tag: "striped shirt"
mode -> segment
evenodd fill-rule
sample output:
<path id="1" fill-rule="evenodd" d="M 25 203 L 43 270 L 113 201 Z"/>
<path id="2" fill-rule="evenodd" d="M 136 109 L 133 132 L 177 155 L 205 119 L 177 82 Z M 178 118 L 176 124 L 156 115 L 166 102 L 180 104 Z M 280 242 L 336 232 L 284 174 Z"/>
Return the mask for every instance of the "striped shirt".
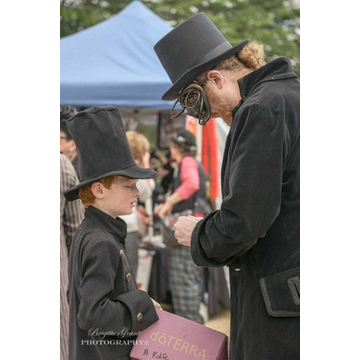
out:
<path id="1" fill-rule="evenodd" d="M 60 154 L 60 340 L 61 360 L 66 360 L 68 357 L 68 328 L 69 324 L 68 315 L 68 306 L 66 294 L 68 287 L 68 253 L 75 231 L 80 224 L 84 216 L 84 208 L 80 200 L 70 202 L 65 199 L 64 192 L 69 188 L 79 183 L 75 170 L 70 161 L 62 154 Z"/>

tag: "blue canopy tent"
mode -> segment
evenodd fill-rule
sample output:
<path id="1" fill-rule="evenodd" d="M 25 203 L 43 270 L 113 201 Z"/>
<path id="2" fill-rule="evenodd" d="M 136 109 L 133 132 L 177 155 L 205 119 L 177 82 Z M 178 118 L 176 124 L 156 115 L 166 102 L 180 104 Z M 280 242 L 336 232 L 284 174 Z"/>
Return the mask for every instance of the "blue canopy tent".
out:
<path id="1" fill-rule="evenodd" d="M 151 11 L 140 1 L 133 1 L 120 12 L 109 19 L 78 33 L 62 38 L 60 42 L 60 72 L 60 105 L 67 104 L 79 107 L 86 107 L 98 105 L 111 105 L 120 107 L 168 109 L 172 108 L 172 102 L 161 101 L 161 95 L 172 85 L 155 53 L 152 46 L 173 28 Z"/>

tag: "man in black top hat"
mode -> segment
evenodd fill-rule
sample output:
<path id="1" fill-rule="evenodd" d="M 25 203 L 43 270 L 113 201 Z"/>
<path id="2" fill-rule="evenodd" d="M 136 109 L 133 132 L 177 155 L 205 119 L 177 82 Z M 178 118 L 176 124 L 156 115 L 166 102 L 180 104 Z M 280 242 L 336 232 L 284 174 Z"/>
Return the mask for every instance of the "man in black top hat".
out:
<path id="1" fill-rule="evenodd" d="M 210 117 L 221 117 L 231 127 L 226 141 L 221 176 L 223 201 L 220 209 L 210 213 L 202 219 L 193 217 L 180 217 L 175 226 L 175 236 L 181 244 L 191 246 L 191 252 L 194 262 L 200 266 L 230 266 L 231 311 L 230 360 L 299 360 L 300 266 L 299 239 L 299 122 L 300 118 L 299 95 L 299 84 L 287 58 L 279 57 L 266 65 L 262 45 L 247 39 L 235 46 L 231 45 L 205 14 L 200 13 L 187 20 L 171 31 L 153 47 L 174 85 L 162 96 L 164 100 L 176 99 L 186 113 L 199 118 L 199 122 L 204 125 Z"/>
<path id="2" fill-rule="evenodd" d="M 146 179 L 156 177 L 155 170 L 138 167 L 133 157 L 125 132 L 124 126 L 118 109 L 114 107 L 94 107 L 78 113 L 67 122 L 68 129 L 77 144 L 79 160 L 80 182 L 65 192 L 65 197 L 70 201 L 80 198 L 86 208 L 85 218 L 77 230 L 71 248 L 69 260 L 69 360 L 130 360 L 129 354 L 139 332 L 158 320 L 155 307 L 161 309 L 160 305 L 153 301 L 145 292 L 138 289 L 130 262 L 125 250 L 125 240 L 127 229 L 125 221 L 117 216 L 130 214 L 140 194 L 136 186 L 137 179 Z"/>

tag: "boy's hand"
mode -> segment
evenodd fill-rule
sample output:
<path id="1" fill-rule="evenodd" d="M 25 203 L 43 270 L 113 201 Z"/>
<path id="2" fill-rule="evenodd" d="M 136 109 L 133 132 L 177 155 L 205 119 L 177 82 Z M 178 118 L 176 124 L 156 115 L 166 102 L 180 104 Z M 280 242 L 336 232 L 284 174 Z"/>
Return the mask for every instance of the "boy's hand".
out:
<path id="1" fill-rule="evenodd" d="M 151 299 L 153 303 L 155 308 L 161 310 L 163 310 L 161 306 L 161 305 L 151 298 Z"/>

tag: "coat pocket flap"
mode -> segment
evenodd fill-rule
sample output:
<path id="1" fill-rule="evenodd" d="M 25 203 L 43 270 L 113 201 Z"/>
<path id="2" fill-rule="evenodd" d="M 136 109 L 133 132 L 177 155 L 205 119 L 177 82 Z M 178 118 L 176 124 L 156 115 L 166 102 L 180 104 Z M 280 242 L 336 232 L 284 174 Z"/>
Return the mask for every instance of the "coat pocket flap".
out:
<path id="1" fill-rule="evenodd" d="M 267 310 L 270 315 L 276 317 L 295 317 L 300 316 L 300 266 L 286 271 L 262 278 L 259 282 Z"/>

